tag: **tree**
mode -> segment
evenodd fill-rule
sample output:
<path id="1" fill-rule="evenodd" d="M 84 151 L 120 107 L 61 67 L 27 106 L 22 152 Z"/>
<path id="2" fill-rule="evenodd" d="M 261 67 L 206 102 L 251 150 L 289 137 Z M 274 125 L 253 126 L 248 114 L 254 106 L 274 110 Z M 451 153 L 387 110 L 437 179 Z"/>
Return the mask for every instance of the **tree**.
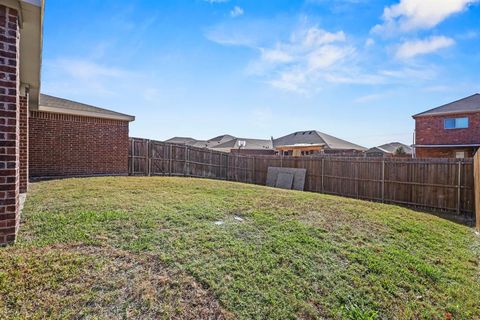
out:
<path id="1" fill-rule="evenodd" d="M 399 156 L 403 156 L 407 154 L 406 153 L 403 147 L 404 146 L 398 146 L 395 151 L 395 153 L 394 151 L 395 155 Z"/>

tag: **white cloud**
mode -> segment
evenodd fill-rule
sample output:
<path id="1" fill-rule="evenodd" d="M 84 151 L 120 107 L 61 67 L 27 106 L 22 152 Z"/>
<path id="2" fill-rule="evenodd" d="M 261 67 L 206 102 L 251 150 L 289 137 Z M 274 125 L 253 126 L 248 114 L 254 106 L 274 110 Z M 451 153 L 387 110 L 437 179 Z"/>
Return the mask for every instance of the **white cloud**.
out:
<path id="1" fill-rule="evenodd" d="M 418 81 L 423 82 L 423 81 L 430 82 L 437 77 L 439 73 L 439 69 L 434 65 L 427 65 L 423 64 L 418 66 L 412 66 L 400 68 L 396 68 L 382 69 L 378 71 L 378 75 L 388 79 L 390 83 L 394 83 L 398 84 L 403 85 L 410 83 L 414 80 Z"/>
<path id="2" fill-rule="evenodd" d="M 240 16 L 244 14 L 244 10 L 240 7 L 239 6 L 235 6 L 230 12 L 231 17 L 235 18 L 236 17 Z"/>
<path id="3" fill-rule="evenodd" d="M 365 47 L 369 47 L 374 45 L 375 44 L 375 40 L 371 38 L 368 38 L 365 42 Z"/>
<path id="4" fill-rule="evenodd" d="M 254 70 L 253 73 L 266 76 L 268 81 L 272 86 L 286 90 L 306 93 L 313 84 L 322 79 L 328 81 L 327 77 L 327 73 L 340 66 L 347 58 L 355 54 L 355 49 L 347 43 L 346 35 L 343 31 L 335 32 L 331 32 L 315 27 L 303 28 L 291 34 L 289 41 L 279 42 L 273 46 L 260 48 L 260 57 L 250 67 L 250 71 Z"/>
<path id="5" fill-rule="evenodd" d="M 276 49 L 260 48 L 261 54 L 261 60 L 266 62 L 275 63 L 288 63 L 294 60 L 294 57 L 290 55 L 290 53 L 281 49 Z"/>
<path id="6" fill-rule="evenodd" d="M 96 63 L 92 61 L 77 59 L 60 59 L 56 61 L 57 67 L 61 69 L 66 73 L 72 77 L 82 79 L 93 79 L 101 77 L 105 77 L 114 78 L 126 76 L 128 75 L 128 72 L 121 69 Z"/>
<path id="7" fill-rule="evenodd" d="M 408 61 L 408 66 L 397 59 L 388 59 L 374 55 L 369 46 L 375 45 L 375 40 L 370 38 L 365 40 L 364 44 L 354 45 L 359 40 L 351 39 L 342 31 L 331 32 L 315 26 L 308 25 L 308 21 L 305 19 L 293 29 L 283 29 L 272 37 L 272 32 L 267 32 L 263 24 L 254 24 L 230 20 L 229 24 L 218 25 L 211 28 L 205 34 L 208 39 L 222 45 L 247 47 L 259 54 L 248 63 L 245 72 L 247 76 L 256 77 L 262 82 L 283 90 L 309 95 L 332 85 L 393 85 L 404 84 L 407 79 L 409 84 L 417 84 L 434 79 L 438 73 L 438 68 L 434 65 L 416 65 L 414 60 Z M 397 55 L 400 60 L 432 52 L 448 45 L 451 39 L 444 37 L 436 37 L 417 43 L 413 41 L 409 43 L 405 42 Z"/>
<path id="8" fill-rule="evenodd" d="M 286 70 L 282 72 L 277 76 L 268 82 L 274 87 L 290 91 L 294 91 L 300 93 L 307 93 L 306 87 L 304 87 L 307 81 L 307 73 L 303 70 Z"/>
<path id="9" fill-rule="evenodd" d="M 318 48 L 309 53 L 307 58 L 308 60 L 308 65 L 311 70 L 326 69 L 331 67 L 348 56 L 354 53 L 354 48 L 343 47 L 331 45 L 326 45 Z"/>
<path id="10" fill-rule="evenodd" d="M 205 1 L 213 4 L 214 3 L 222 3 L 229 2 L 229 0 L 203 0 Z"/>
<path id="11" fill-rule="evenodd" d="M 435 52 L 438 50 L 449 47 L 455 44 L 454 40 L 450 38 L 442 36 L 437 36 L 424 40 L 420 40 L 408 41 L 401 44 L 398 49 L 396 53 L 396 58 L 401 60 L 405 59 L 409 59 L 415 57 L 419 55 L 423 55 Z"/>
<path id="12" fill-rule="evenodd" d="M 478 0 L 401 0 L 398 4 L 385 7 L 382 18 L 384 22 L 374 27 L 372 31 L 377 33 L 386 34 L 398 32 L 406 32 L 421 29 L 431 29 L 452 15 L 463 11 L 471 4 L 478 2 Z"/>
<path id="13" fill-rule="evenodd" d="M 99 63 L 92 60 L 71 58 L 61 58 L 54 60 L 46 60 L 44 64 L 45 69 L 44 76 L 44 88 L 54 92 L 62 92 L 70 90 L 74 93 L 79 92 L 88 92 L 93 95 L 105 96 L 114 95 L 117 89 L 121 85 L 125 85 L 130 84 L 130 81 L 138 81 L 139 75 L 130 71 L 104 64 Z"/>

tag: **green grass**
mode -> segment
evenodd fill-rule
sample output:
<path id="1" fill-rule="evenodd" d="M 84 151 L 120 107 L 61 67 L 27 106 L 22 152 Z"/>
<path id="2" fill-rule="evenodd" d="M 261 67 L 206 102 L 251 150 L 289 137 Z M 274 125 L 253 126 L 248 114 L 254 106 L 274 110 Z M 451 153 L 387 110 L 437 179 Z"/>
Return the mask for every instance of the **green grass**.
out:
<path id="1" fill-rule="evenodd" d="M 0 318 L 88 318 L 101 319 L 124 318 L 155 318 L 322 319 L 471 319 L 480 318 L 480 240 L 470 228 L 426 214 L 400 207 L 318 194 L 280 190 L 244 184 L 184 178 L 149 178 L 118 177 L 52 181 L 33 184 L 24 210 L 18 245 L 0 250 Z"/>

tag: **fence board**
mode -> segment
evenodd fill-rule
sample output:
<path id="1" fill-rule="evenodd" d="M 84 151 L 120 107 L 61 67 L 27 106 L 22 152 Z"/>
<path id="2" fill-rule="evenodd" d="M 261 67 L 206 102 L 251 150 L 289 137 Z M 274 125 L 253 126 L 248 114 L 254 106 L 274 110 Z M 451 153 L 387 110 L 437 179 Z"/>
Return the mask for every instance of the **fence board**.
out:
<path id="1" fill-rule="evenodd" d="M 437 159 L 355 158 L 324 156 L 287 157 L 283 156 L 230 154 L 212 150 L 143 139 L 131 138 L 129 150 L 129 169 L 131 175 L 151 175 L 200 177 L 265 185 L 268 167 L 282 167 L 303 168 L 307 170 L 305 190 L 309 191 L 405 205 L 451 213 L 469 220 L 475 219 L 474 168 L 472 159 Z"/>

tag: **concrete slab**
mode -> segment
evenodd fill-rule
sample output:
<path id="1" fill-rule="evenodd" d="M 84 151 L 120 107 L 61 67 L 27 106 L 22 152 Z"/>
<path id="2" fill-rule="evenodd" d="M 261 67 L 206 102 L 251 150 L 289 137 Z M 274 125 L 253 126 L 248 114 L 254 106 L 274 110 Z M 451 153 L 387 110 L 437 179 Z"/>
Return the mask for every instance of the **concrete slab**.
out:
<path id="1" fill-rule="evenodd" d="M 292 188 L 294 178 L 294 174 L 285 172 L 279 172 L 277 178 L 277 180 L 275 186 L 277 188 L 287 189 L 291 190 Z"/>
<path id="2" fill-rule="evenodd" d="M 277 182 L 279 178 L 279 173 L 285 174 L 289 174 L 293 175 L 293 179 L 292 184 L 289 189 L 299 190 L 303 191 L 304 189 L 306 173 L 306 169 L 292 168 L 270 167 L 268 168 L 266 185 L 272 187 L 277 187 Z M 286 179 L 286 177 L 282 176 L 281 179 Z"/>

